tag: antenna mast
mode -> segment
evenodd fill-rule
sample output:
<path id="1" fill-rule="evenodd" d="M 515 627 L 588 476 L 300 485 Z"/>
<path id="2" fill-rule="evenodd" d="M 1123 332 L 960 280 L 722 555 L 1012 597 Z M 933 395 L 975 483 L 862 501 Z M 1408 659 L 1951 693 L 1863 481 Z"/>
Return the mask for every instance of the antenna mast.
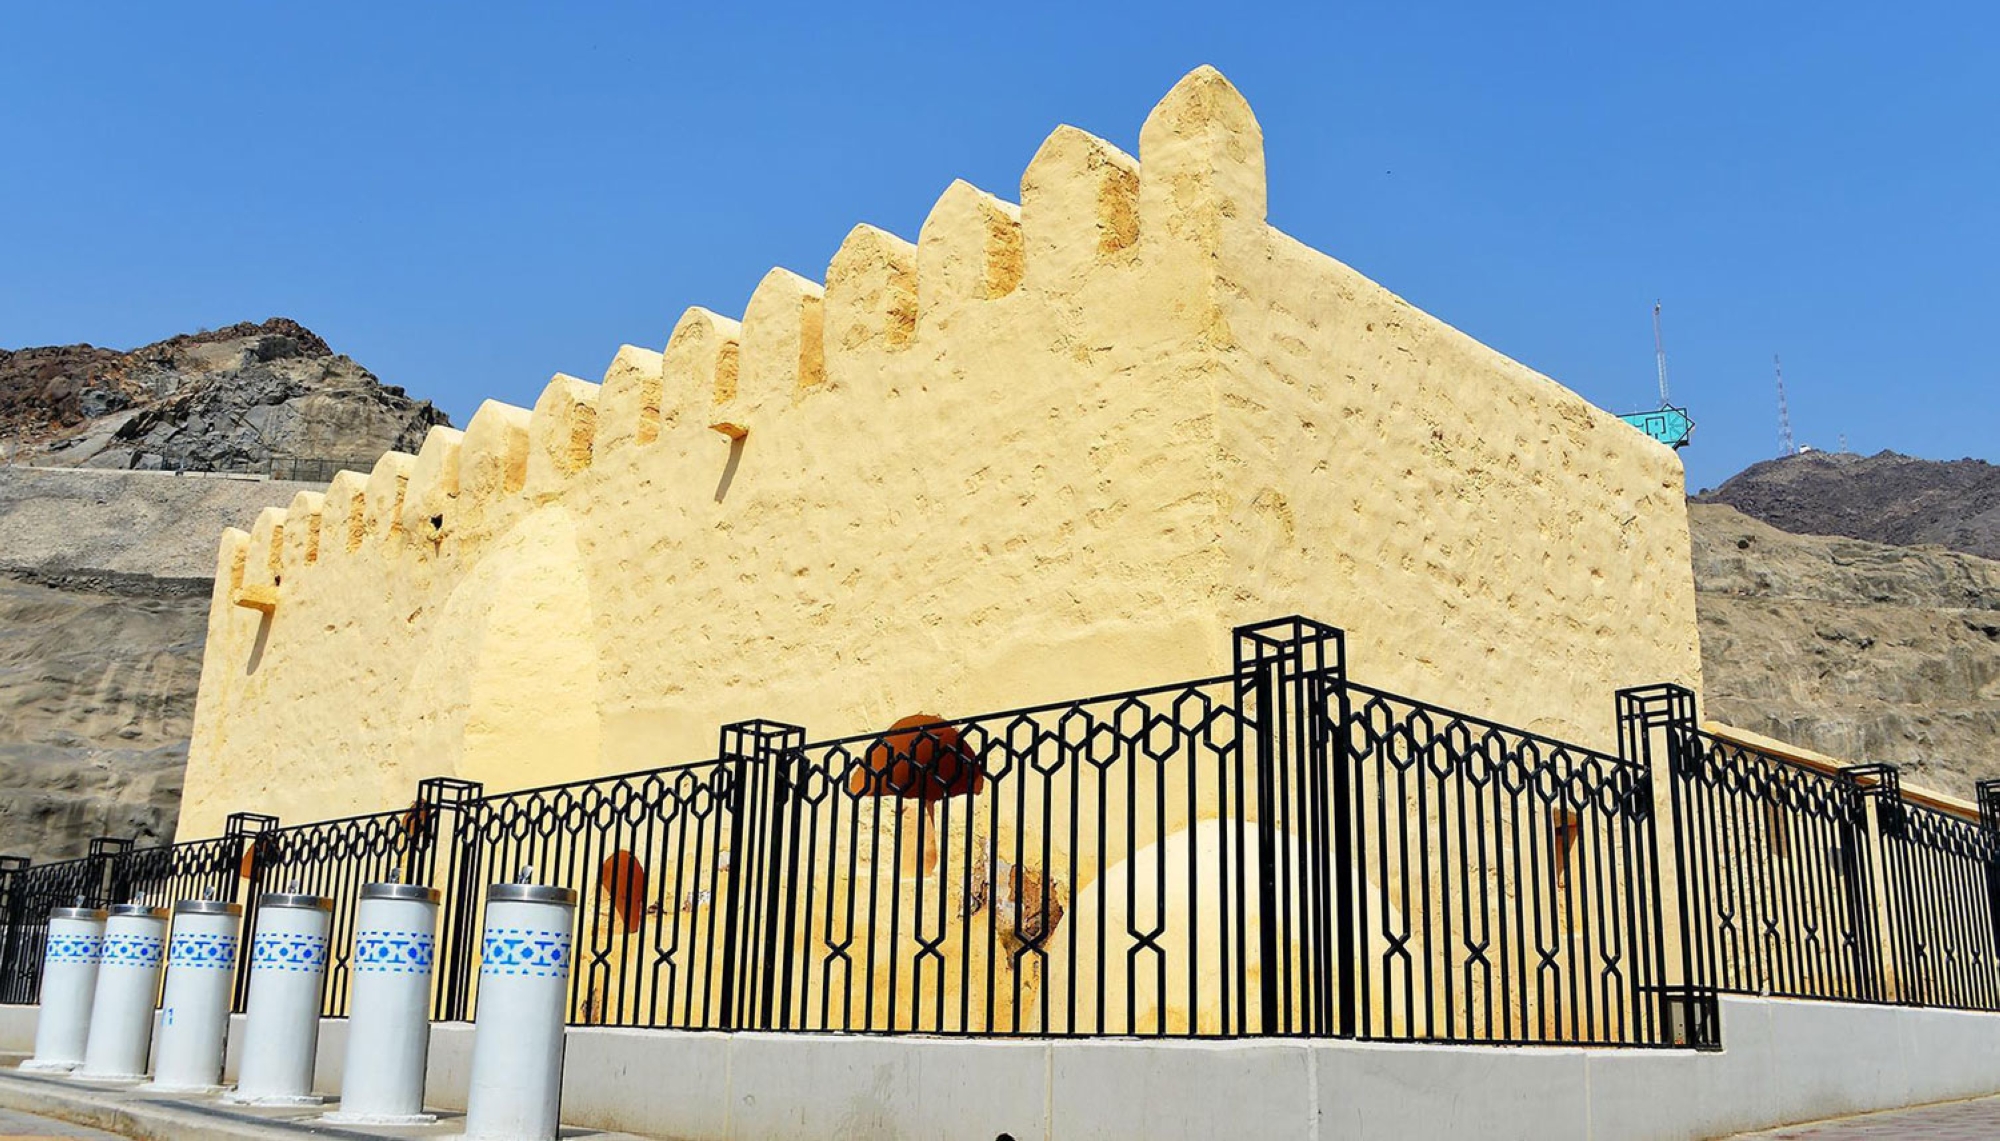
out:
<path id="1" fill-rule="evenodd" d="M 1661 303 L 1656 300 L 1653 312 L 1653 330 L 1655 335 L 1658 381 L 1661 404 L 1663 408 L 1669 406 L 1669 391 L 1666 362 L 1661 327 Z"/>
<path id="2" fill-rule="evenodd" d="M 1780 453 L 1781 457 L 1796 455 L 1796 448 L 1790 423 L 1786 398 L 1782 375 L 1781 361 L 1778 355 L 1774 353 L 1774 367 L 1778 408 Z"/>

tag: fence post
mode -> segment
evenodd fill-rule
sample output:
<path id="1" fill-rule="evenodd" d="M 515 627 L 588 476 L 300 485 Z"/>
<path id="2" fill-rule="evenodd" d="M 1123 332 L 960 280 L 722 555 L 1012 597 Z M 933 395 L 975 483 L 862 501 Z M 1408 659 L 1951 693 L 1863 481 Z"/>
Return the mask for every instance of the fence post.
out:
<path id="1" fill-rule="evenodd" d="M 1239 724 L 1253 728 L 1254 804 L 1256 811 L 1260 1033 L 1352 1036 L 1356 1018 L 1355 961 L 1351 794 L 1348 766 L 1329 746 L 1346 732 L 1345 637 L 1340 629 L 1296 615 L 1234 629 L 1235 683 Z M 1297 957 L 1279 942 L 1281 931 L 1291 930 L 1300 948 Z M 1328 717 L 1328 700 L 1338 701 L 1337 715 Z M 1296 906 L 1297 916 L 1281 911 Z"/>
<path id="2" fill-rule="evenodd" d="M 433 1017 L 439 1021 L 466 1021 L 469 1017 L 472 972 L 476 969 L 475 945 L 483 886 L 477 805 L 483 795 L 482 783 L 449 777 L 421 779 L 412 809 L 413 832 L 403 871 L 404 882 L 440 889 L 441 911 L 433 962 L 438 965 Z"/>
<path id="3" fill-rule="evenodd" d="M 1617 690 L 1614 699 L 1620 758 L 1646 770 L 1651 828 L 1652 925 L 1656 936 L 1648 970 L 1662 997 L 1659 1003 L 1640 1003 L 1636 1014 L 1645 1024 L 1646 1038 L 1673 1043 L 1685 1034 L 1691 1042 L 1702 1020 L 1695 1012 L 1696 992 L 1713 990 L 1712 964 L 1699 956 L 1694 942 L 1691 910 L 1695 903 L 1688 849 L 1686 807 L 1682 798 L 1682 783 L 1695 775 L 1698 764 L 1698 710 L 1694 691 L 1678 684 L 1666 683 Z M 1670 910 L 1663 900 L 1670 883 L 1675 903 Z M 1659 821 L 1667 819 L 1670 836 L 1663 836 Z"/>
<path id="4" fill-rule="evenodd" d="M 233 875 L 227 877 L 229 885 L 225 899 L 229 902 L 244 902 L 241 895 L 254 873 L 254 850 L 259 836 L 278 827 L 279 821 L 276 816 L 249 812 L 238 812 L 227 815 L 225 826 L 225 837 L 239 841 L 233 846 L 236 864 Z"/>
<path id="5" fill-rule="evenodd" d="M 789 1010 L 789 976 L 780 995 L 774 965 L 781 938 L 789 950 L 796 907 L 795 845 L 788 842 L 792 829 L 787 825 L 794 802 L 792 768 L 806 737 L 803 727 L 753 718 L 721 727 L 719 755 L 731 771 L 729 849 L 731 875 L 725 901 L 725 927 L 720 1029 L 765 1029 L 771 1026 L 774 1000 Z M 780 932 L 779 899 L 781 887 L 792 901 Z"/>
<path id="6" fill-rule="evenodd" d="M 2000 778 L 1976 782 L 1976 792 L 1981 824 L 1986 842 L 1985 866 L 1988 900 L 1988 930 L 1993 940 L 1996 958 L 2000 958 Z"/>
<path id="7" fill-rule="evenodd" d="M 1861 966 L 1870 997 L 1879 1000 L 1908 1000 L 1902 962 L 1895 946 L 1895 889 L 1888 877 L 1887 841 L 1904 836 L 1908 821 L 1901 794 L 1899 768 L 1888 764 L 1866 764 L 1845 767 L 1837 771 L 1849 788 L 1851 803 L 1849 834 L 1851 841 L 1843 854 L 1851 908 L 1859 915 L 1868 915 L 1868 939 L 1856 938 L 1869 957 Z"/>
<path id="8" fill-rule="evenodd" d="M 5 930 L 0 933 L 0 987 L 8 987 L 16 969 L 22 932 L 22 918 L 23 902 L 19 888 L 19 874 L 27 868 L 30 862 L 26 856 L 0 856 L 0 916 L 4 916 Z"/>
<path id="9" fill-rule="evenodd" d="M 241 936 L 231 1006 L 232 1012 L 241 1013 L 246 1009 L 251 959 L 250 944 L 257 920 L 259 898 L 263 891 L 263 877 L 276 856 L 281 822 L 277 816 L 251 813 L 231 814 L 226 826 L 235 825 L 240 818 L 246 841 L 241 850 L 237 890 L 243 909 L 240 925 Z"/>
<path id="10" fill-rule="evenodd" d="M 97 889 L 91 903 L 98 906 L 127 901 L 127 877 L 123 857 L 133 846 L 129 838 L 101 837 L 92 838 L 89 842 L 88 855 L 95 865 Z"/>

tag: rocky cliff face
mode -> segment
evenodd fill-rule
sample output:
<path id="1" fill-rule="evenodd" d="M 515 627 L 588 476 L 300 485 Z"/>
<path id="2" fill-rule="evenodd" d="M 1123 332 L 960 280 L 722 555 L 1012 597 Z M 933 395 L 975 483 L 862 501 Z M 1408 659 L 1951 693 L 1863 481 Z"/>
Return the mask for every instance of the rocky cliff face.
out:
<path id="1" fill-rule="evenodd" d="M 1974 780 L 2000 776 L 2000 563 L 1939 548 L 1907 548 L 1858 540 L 1786 533 L 1720 504 L 1691 504 L 1694 564 L 1705 676 L 1704 715 L 1858 763 L 1887 762 L 1903 765 L 1908 782 L 1970 798 Z"/>
<path id="2" fill-rule="evenodd" d="M 163 340 L 125 353 L 83 345 L 0 351 L 0 433 L 15 446 L 15 463 L 98 468 L 268 472 L 276 460 L 281 470 L 295 460 L 327 460 L 364 467 L 386 450 L 416 451 L 429 427 L 449 422 L 430 402 L 410 399 L 401 388 L 386 385 L 294 320 L 276 319 Z"/>
<path id="3" fill-rule="evenodd" d="M 82 854 L 90 836 L 130 836 L 143 846 L 173 835 L 206 627 L 206 596 L 151 597 L 132 588 L 85 590 L 0 577 L 0 851 L 47 860 Z"/>
<path id="4" fill-rule="evenodd" d="M 365 471 L 385 449 L 416 451 L 429 428 L 446 420 L 433 406 L 389 387 L 297 323 L 282 318 L 165 340 L 127 353 L 84 345 L 0 351 L 0 453 L 12 462 L 0 468 L 0 852 L 49 861 L 83 853 L 91 836 L 119 836 L 149 844 L 172 839 L 200 670 L 217 539 L 223 527 L 243 525 L 265 506 L 284 506 L 300 489 L 322 487 L 329 472 L 311 471 L 313 483 L 171 474 L 157 469 L 285 471 L 292 458 L 326 458 Z"/>

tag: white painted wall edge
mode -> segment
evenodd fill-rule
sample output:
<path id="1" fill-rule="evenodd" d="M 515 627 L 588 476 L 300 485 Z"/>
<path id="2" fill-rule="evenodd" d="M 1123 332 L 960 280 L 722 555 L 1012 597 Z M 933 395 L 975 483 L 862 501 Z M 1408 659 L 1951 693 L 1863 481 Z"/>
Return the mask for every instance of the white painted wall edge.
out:
<path id="1" fill-rule="evenodd" d="M 1457 1046 L 1289 1040 L 1210 1042 L 976 1040 L 573 1028 L 568 1035 L 563 1119 L 581 1126 L 691 1139 L 926 1138 L 1080 1141 L 1177 1138 L 1428 1139 L 1683 1141 L 1833 1116 L 2000 1092 L 2000 1014 L 1726 997 L 1722 998 L 1723 1052 Z M 433 1027 L 428 1100 L 441 1108 L 462 1108 L 471 1052 L 471 1026 L 460 1023 Z M 324 1021 L 316 1080 L 322 1093 L 337 1093 L 345 1022 Z M 33 1041 L 33 1008 L 0 1007 L 0 1048 L 25 1051 Z"/>

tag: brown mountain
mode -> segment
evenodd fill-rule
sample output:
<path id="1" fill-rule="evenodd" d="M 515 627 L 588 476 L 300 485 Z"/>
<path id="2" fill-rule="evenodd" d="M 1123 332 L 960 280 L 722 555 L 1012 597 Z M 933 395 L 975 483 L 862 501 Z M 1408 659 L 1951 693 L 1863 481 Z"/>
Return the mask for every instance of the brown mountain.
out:
<path id="1" fill-rule="evenodd" d="M 385 450 L 417 451 L 429 426 L 449 423 L 441 411 L 378 379 L 347 356 L 335 354 L 321 337 L 287 317 L 173 337 L 125 352 L 82 345 L 0 350 L 0 436 L 15 460 L 40 466 L 266 472 L 305 460 L 368 464 Z"/>
<path id="2" fill-rule="evenodd" d="M 1811 452 L 1758 463 L 1696 498 L 1701 502 L 1722 503 L 1781 529 L 1801 534 L 1836 535 L 1901 546 L 1936 545 L 1990 559 L 2000 559 L 2000 467 L 1981 460 L 1929 461 L 1886 451 L 1868 457 L 1849 453 Z"/>

